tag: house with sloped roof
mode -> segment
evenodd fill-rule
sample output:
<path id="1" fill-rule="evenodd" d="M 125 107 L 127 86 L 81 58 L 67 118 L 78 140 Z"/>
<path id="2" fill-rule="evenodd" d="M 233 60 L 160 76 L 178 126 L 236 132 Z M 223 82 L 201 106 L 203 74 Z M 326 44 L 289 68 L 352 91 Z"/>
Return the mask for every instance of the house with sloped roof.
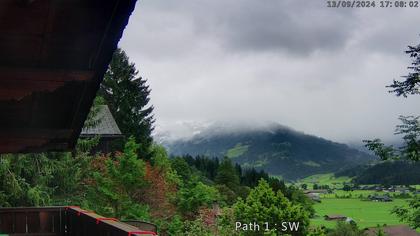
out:
<path id="1" fill-rule="evenodd" d="M 98 123 L 93 127 L 83 128 L 79 138 L 88 138 L 99 137 L 99 144 L 94 148 L 93 152 L 97 152 L 108 153 L 112 151 L 112 142 L 116 140 L 124 137 L 111 113 L 110 108 L 106 105 L 100 105 L 98 112 L 94 118 Z"/>
<path id="2" fill-rule="evenodd" d="M 313 201 L 317 202 L 321 202 L 320 195 L 317 193 L 308 193 L 304 195 Z"/>
<path id="3" fill-rule="evenodd" d="M 336 220 L 334 221 L 344 221 L 349 217 L 347 217 L 343 215 L 333 214 L 328 214 L 330 215 L 326 215 L 325 214 L 324 219 L 330 221 Z"/>
<path id="4" fill-rule="evenodd" d="M 381 228 L 385 235 L 390 236 L 420 236 L 420 233 L 419 233 L 405 225 L 398 225 L 394 226 L 389 226 L 383 227 Z M 380 229 L 376 227 L 372 228 L 369 228 L 365 231 L 368 236 L 374 236 L 378 235 L 378 232 Z"/>
<path id="5" fill-rule="evenodd" d="M 392 202 L 393 200 L 392 198 L 386 195 L 381 196 L 379 195 L 373 195 L 375 196 L 371 196 L 368 198 L 372 201 L 385 202 Z"/>
<path id="6" fill-rule="evenodd" d="M 316 189 L 314 190 L 304 190 L 303 192 L 306 194 L 314 193 L 317 194 L 326 194 L 330 192 L 326 189 Z"/>

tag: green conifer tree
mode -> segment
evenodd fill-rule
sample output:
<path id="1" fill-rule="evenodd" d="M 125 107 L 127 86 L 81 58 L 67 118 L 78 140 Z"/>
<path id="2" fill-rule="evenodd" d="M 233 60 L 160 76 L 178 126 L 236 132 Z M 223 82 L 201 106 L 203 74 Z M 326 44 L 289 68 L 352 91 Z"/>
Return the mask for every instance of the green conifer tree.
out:
<path id="1" fill-rule="evenodd" d="M 216 183 L 225 185 L 232 190 L 236 190 L 236 189 L 239 185 L 239 177 L 235 168 L 230 159 L 226 157 L 224 157 L 224 158 L 221 162 L 218 168 L 217 173 L 215 180 Z"/>
<path id="2" fill-rule="evenodd" d="M 154 121 L 153 114 L 153 106 L 149 105 L 150 95 L 151 90 L 146 83 L 146 79 L 140 77 L 134 63 L 130 62 L 128 57 L 122 49 L 117 49 L 114 54 L 109 66 L 109 68 L 105 75 L 98 94 L 105 99 L 117 123 L 123 134 L 127 137 L 131 136 L 135 137 L 136 142 L 140 144 L 138 153 L 141 158 L 149 159 L 151 156 L 150 148 L 153 140 L 151 136 Z"/>
<path id="3" fill-rule="evenodd" d="M 116 162 L 111 159 L 106 159 L 106 169 L 103 173 L 98 171 L 93 173 L 93 178 L 95 185 L 89 186 L 87 203 L 89 204 L 87 207 L 92 209 L 101 214 L 107 216 L 125 219 L 141 219 L 143 220 L 149 217 L 146 207 L 136 202 L 134 197 L 138 195 L 140 190 L 146 185 L 144 178 L 146 170 L 145 169 L 145 163 L 141 160 L 137 158 L 136 150 L 138 147 L 133 137 L 130 137 L 124 148 L 124 153 L 118 157 Z"/>

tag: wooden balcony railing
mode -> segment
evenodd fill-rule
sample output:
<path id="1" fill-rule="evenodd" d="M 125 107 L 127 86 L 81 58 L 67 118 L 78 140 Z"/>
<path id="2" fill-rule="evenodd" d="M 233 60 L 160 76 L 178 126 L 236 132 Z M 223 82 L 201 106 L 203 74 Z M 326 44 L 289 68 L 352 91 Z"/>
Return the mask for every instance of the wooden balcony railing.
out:
<path id="1" fill-rule="evenodd" d="M 103 217 L 93 212 L 87 211 L 75 206 L 67 207 L 50 207 L 14 208 L 0 208 L 0 234 L 4 234 L 12 236 L 28 235 L 29 236 L 106 236 L 124 236 L 147 235 L 157 235 L 157 230 L 155 225 L 144 222 L 132 225 L 118 221 L 117 219 Z"/>

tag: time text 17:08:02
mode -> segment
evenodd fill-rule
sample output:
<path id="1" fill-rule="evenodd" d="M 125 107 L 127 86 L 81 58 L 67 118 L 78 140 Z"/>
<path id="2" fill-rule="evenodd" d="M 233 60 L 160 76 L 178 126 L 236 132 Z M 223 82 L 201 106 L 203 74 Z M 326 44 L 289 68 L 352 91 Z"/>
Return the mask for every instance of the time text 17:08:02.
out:
<path id="1" fill-rule="evenodd" d="M 396 1 L 326 1 L 326 6 L 329 8 L 419 8 L 419 1 L 408 1 L 398 0 Z"/>

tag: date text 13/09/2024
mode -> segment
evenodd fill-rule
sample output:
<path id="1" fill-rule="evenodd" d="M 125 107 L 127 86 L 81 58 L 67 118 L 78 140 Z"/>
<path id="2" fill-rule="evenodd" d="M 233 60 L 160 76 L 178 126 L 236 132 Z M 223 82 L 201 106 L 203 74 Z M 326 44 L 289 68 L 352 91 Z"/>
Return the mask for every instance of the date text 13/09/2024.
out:
<path id="1" fill-rule="evenodd" d="M 382 1 L 366 1 L 352 0 L 354 1 L 346 0 L 341 1 L 337 0 L 337 1 L 333 0 L 335 1 L 326 1 L 326 6 L 330 8 L 419 8 L 420 6 L 419 2 L 418 0 L 414 0 L 406 1 L 408 0 Z"/>
<path id="2" fill-rule="evenodd" d="M 272 231 L 293 232 L 297 232 L 299 229 L 300 222 L 281 222 L 273 224 L 271 224 L 267 222 L 262 223 L 262 224 L 255 222 L 235 222 L 235 230 L 238 231 Z"/>

